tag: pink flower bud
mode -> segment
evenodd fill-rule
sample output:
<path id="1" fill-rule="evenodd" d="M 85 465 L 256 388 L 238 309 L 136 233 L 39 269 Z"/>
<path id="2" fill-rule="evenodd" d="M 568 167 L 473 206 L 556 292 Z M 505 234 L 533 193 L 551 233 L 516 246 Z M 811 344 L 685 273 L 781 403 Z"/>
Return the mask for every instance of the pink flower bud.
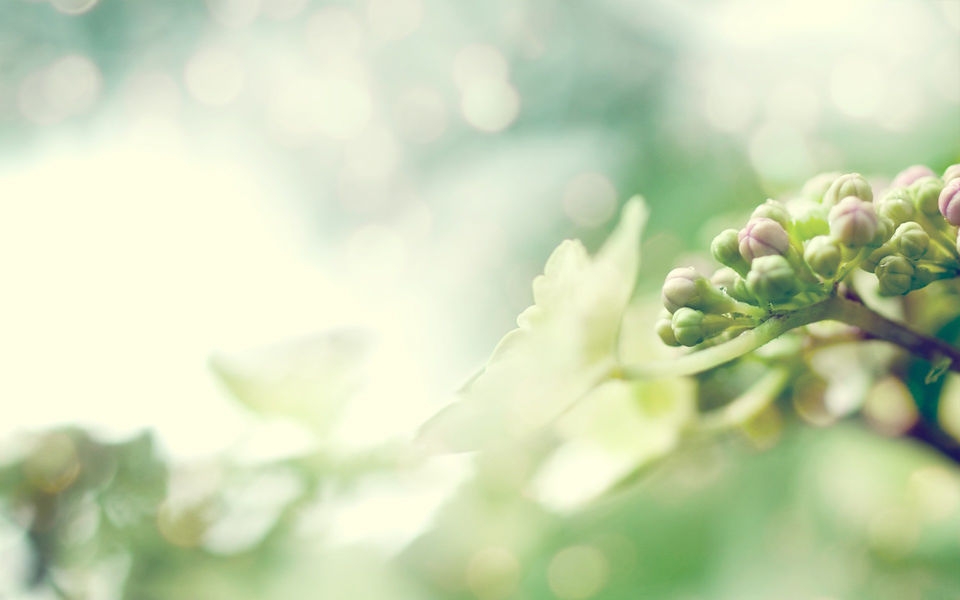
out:
<path id="1" fill-rule="evenodd" d="M 942 180 L 945 182 L 949 182 L 954 179 L 960 178 L 960 164 L 953 164 L 946 168 L 943 174 Z"/>
<path id="2" fill-rule="evenodd" d="M 845 197 L 831 209 L 828 218 L 831 235 L 836 239 L 849 246 L 856 247 L 865 246 L 874 240 L 878 231 L 879 223 L 873 204 L 852 196 Z"/>
<path id="3" fill-rule="evenodd" d="M 944 187 L 939 196 L 938 201 L 939 211 L 950 224 L 955 225 L 960 225 L 960 177 L 953 179 Z"/>
<path id="4" fill-rule="evenodd" d="M 914 165 L 905 169 L 896 175 L 891 184 L 891 187 L 907 187 L 920 178 L 930 176 L 937 176 L 929 167 L 922 165 Z"/>
<path id="5" fill-rule="evenodd" d="M 693 267 L 682 267 L 671 270 L 666 277 L 662 289 L 661 296 L 664 306 L 669 312 L 674 313 L 680 308 L 695 303 L 699 300 L 698 281 L 701 277 Z"/>
<path id="6" fill-rule="evenodd" d="M 746 225 L 738 234 L 739 250 L 744 259 L 751 261 L 755 258 L 762 256 L 775 255 L 782 255 L 786 253 L 789 247 L 789 237 L 782 225 L 771 219 L 763 217 L 755 217 L 750 219 Z"/>

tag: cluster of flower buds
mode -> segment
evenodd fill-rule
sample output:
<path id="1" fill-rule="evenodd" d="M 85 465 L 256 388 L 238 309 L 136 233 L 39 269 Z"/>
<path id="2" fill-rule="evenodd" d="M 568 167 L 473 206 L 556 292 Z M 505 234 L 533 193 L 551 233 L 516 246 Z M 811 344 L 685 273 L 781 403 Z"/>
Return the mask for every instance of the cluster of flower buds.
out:
<path id="1" fill-rule="evenodd" d="M 775 311 L 786 311 L 827 298 L 854 267 L 861 267 L 877 275 L 881 294 L 904 294 L 940 278 L 956 276 L 959 269 L 957 227 L 960 222 L 960 164 L 948 168 L 941 179 L 926 167 L 914 166 L 897 175 L 890 189 L 877 200 L 869 183 L 859 174 L 826 173 L 808 181 L 799 196 L 784 202 L 769 200 L 757 207 L 743 228 L 725 230 L 713 239 L 710 253 L 723 266 L 708 279 L 691 268 L 679 268 L 669 272 L 661 292 L 667 313 L 658 322 L 657 333 L 669 345 L 693 346 L 725 333 L 735 333 L 754 326 Z"/>
<path id="2" fill-rule="evenodd" d="M 935 280 L 956 277 L 960 271 L 960 241 L 957 236 L 957 227 L 960 223 L 960 165 L 952 165 L 939 177 L 926 166 L 912 166 L 896 176 L 891 186 L 876 203 L 877 212 L 889 221 L 895 229 L 890 239 L 870 254 L 862 263 L 862 268 L 876 274 L 881 295 L 901 295 L 926 286 Z"/>

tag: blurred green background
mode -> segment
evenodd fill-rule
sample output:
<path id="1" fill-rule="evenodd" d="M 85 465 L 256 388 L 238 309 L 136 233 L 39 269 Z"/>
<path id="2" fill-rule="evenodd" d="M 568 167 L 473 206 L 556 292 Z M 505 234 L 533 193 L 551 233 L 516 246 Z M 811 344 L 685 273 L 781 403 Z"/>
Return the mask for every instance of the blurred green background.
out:
<path id="1" fill-rule="evenodd" d="M 858 171 L 881 180 L 914 163 L 938 170 L 960 161 L 960 3 L 955 1 L 439 0 L 4 0 L 0 5 L 0 274 L 0 599 L 561 599 L 960 599 L 960 471 L 947 455 L 904 436 L 919 416 L 897 403 L 876 405 L 866 420 L 848 415 L 864 401 L 864 390 L 829 417 L 773 411 L 738 436 L 693 445 L 657 464 L 626 489 L 590 500 L 586 489 L 616 480 L 625 458 L 583 453 L 557 464 L 553 438 L 501 453 L 416 459 L 405 442 L 483 360 L 530 300 L 530 282 L 561 238 L 578 237 L 594 250 L 610 230 L 625 199 L 641 192 L 651 204 L 637 304 L 646 308 L 668 269 L 705 249 L 712 235 L 762 200 L 789 192 L 820 171 Z M 944 405 L 960 423 L 960 383 L 947 382 Z M 550 464 L 580 465 L 558 475 Z"/>

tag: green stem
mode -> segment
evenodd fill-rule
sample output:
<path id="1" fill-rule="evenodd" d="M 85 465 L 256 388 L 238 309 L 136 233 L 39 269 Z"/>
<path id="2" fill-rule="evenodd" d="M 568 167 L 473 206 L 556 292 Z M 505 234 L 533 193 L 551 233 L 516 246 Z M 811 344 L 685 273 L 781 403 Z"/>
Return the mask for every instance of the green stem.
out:
<path id="1" fill-rule="evenodd" d="M 936 364 L 946 359 L 950 360 L 949 370 L 960 372 L 960 349 L 953 346 L 939 339 L 916 332 L 902 324 L 886 318 L 862 304 L 835 296 L 827 301 L 829 304 L 825 318 L 840 321 L 859 328 L 870 337 L 893 343 L 930 362 Z"/>
<path id="2" fill-rule="evenodd" d="M 693 375 L 716 367 L 740 357 L 762 346 L 792 329 L 818 321 L 823 319 L 830 299 L 784 314 L 775 314 L 758 326 L 729 341 L 670 360 L 652 361 L 621 366 L 620 375 L 627 379 L 657 379 Z"/>
<path id="3" fill-rule="evenodd" d="M 616 375 L 628 379 L 643 379 L 648 380 L 693 375 L 722 365 L 757 349 L 790 330 L 822 320 L 836 320 L 859 328 L 871 337 L 893 343 L 937 365 L 946 360 L 950 360 L 949 369 L 960 373 L 960 350 L 938 339 L 916 332 L 901 324 L 885 318 L 864 305 L 835 295 L 827 299 L 785 314 L 775 314 L 758 326 L 729 341 L 688 354 L 672 360 L 664 360 L 622 365 Z"/>

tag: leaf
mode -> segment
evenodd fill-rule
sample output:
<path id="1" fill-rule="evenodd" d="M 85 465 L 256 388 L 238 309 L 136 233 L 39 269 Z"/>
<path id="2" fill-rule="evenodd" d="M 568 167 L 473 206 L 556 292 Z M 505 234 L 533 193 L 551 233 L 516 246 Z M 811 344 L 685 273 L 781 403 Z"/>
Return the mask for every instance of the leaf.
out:
<path id="1" fill-rule="evenodd" d="M 622 317 L 634 289 L 639 260 L 640 234 L 648 214 L 641 197 L 633 197 L 624 207 L 620 223 L 594 258 L 590 257 L 581 242 L 572 239 L 562 242 L 547 260 L 544 272 L 533 281 L 534 304 L 517 318 L 518 328 L 506 334 L 495 349 L 484 370 L 459 393 L 459 401 L 440 412 L 420 429 L 419 442 L 432 450 L 463 451 L 479 449 L 504 438 L 520 438 L 547 425 L 608 376 L 616 364 L 615 353 Z"/>

